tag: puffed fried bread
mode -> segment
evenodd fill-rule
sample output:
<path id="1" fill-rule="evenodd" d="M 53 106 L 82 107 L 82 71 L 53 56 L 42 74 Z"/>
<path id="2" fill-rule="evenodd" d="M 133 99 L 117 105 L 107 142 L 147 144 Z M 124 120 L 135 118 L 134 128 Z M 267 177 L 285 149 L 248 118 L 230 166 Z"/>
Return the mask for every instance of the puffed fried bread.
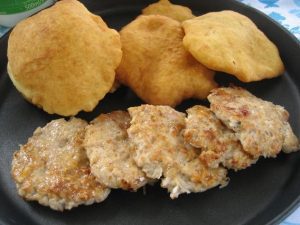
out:
<path id="1" fill-rule="evenodd" d="M 283 74 L 284 70 L 284 65 L 281 59 L 277 47 L 268 38 L 248 17 L 233 11 L 225 10 L 227 11 L 214 12 L 208 13 L 190 20 L 183 21 L 183 26 L 185 33 L 183 43 L 186 49 L 201 63 L 212 70 L 225 72 L 234 76 L 244 82 L 249 82 L 272 78 Z"/>
<path id="2" fill-rule="evenodd" d="M 190 8 L 180 5 L 173 4 L 168 0 L 160 0 L 157 2 L 149 5 L 145 8 L 142 10 L 142 14 L 145 15 L 161 15 L 169 17 L 176 20 L 180 22 L 184 21 L 188 19 L 191 19 L 195 17 L 192 12 Z"/>
<path id="3" fill-rule="evenodd" d="M 199 63 L 183 48 L 182 41 L 184 34 L 183 30 L 179 22 L 167 17 L 158 15 L 150 15 L 146 16 L 142 15 L 123 28 L 120 32 L 122 44 L 123 55 L 121 63 L 117 70 L 117 78 L 121 83 L 130 87 L 141 99 L 150 104 L 175 106 L 186 99 L 193 98 L 202 99 L 206 98 L 210 90 L 218 86 L 213 79 L 215 73 Z"/>
<path id="4" fill-rule="evenodd" d="M 18 90 L 29 101 L 51 114 L 55 113 L 64 116 L 74 115 L 81 111 L 92 111 L 98 103 L 110 90 L 115 80 L 115 69 L 119 65 L 122 55 L 120 37 L 117 31 L 109 28 L 101 18 L 89 12 L 79 1 L 73 0 L 63 0 L 58 2 L 53 6 L 42 11 L 18 23 L 9 36 L 8 45 L 8 72 L 13 83 Z"/>

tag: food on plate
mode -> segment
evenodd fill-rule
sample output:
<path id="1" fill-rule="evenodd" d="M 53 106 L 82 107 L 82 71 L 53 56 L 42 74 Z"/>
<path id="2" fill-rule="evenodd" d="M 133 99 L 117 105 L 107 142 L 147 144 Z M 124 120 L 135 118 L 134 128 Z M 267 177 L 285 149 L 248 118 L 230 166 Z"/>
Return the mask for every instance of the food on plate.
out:
<path id="1" fill-rule="evenodd" d="M 220 88 L 214 89 L 208 97 L 211 109 L 215 114 L 227 127 L 235 132 L 243 147 L 244 151 L 256 158 L 261 156 L 268 157 L 274 157 L 283 149 L 284 152 L 290 152 L 299 150 L 299 141 L 293 132 L 288 121 L 289 113 L 282 107 L 256 97 L 244 89 L 236 87 L 229 88 Z"/>
<path id="2" fill-rule="evenodd" d="M 164 106 L 142 105 L 143 106 L 129 108 L 128 110 L 132 118 L 128 133 L 129 138 L 135 146 L 135 153 L 133 157 L 138 166 L 141 167 L 148 177 L 155 179 L 162 179 L 161 186 L 168 189 L 172 199 L 176 198 L 182 193 L 201 192 L 219 185 L 223 186 L 227 184 L 226 169 L 221 167 L 213 168 L 206 167 L 199 158 L 200 151 L 194 148 L 190 145 L 184 142 L 182 132 L 185 127 L 185 114 L 176 111 L 168 106 Z"/>
<path id="3" fill-rule="evenodd" d="M 244 169 L 252 164 L 256 162 L 257 159 L 253 159 L 249 154 L 245 152 L 234 132 L 226 127 L 215 115 L 208 107 L 197 105 L 187 110 L 188 115 L 186 119 L 186 127 L 183 134 L 186 142 L 197 148 L 201 148 L 200 158 L 204 163 L 210 167 L 217 168 L 221 162 L 226 168 L 237 170 Z"/>
<path id="4" fill-rule="evenodd" d="M 284 66 L 282 62 L 277 48 L 266 36 L 263 32 L 261 32 L 251 20 L 245 16 L 233 11 L 221 11 L 208 13 L 190 20 L 184 21 L 183 26 L 185 33 L 183 44 L 188 51 L 200 62 L 207 67 L 213 70 L 225 72 L 233 75 L 243 82 L 259 81 L 259 80 L 272 78 L 281 75 L 284 71 Z"/>
<path id="5" fill-rule="evenodd" d="M 169 17 L 178 21 L 181 22 L 185 20 L 190 19 L 195 17 L 192 12 L 189 8 L 184 6 L 172 4 L 169 0 L 159 0 L 158 2 L 151 4 L 142 10 L 142 14 L 145 15 L 161 15 Z"/>
<path id="6" fill-rule="evenodd" d="M 111 188 L 121 188 L 125 190 L 130 190 L 134 191 L 146 184 L 148 180 L 140 168 L 138 168 L 132 157 L 133 149 L 128 139 L 127 130 L 131 119 L 127 111 L 115 111 L 107 114 L 102 114 L 92 121 L 86 129 L 86 133 L 84 141 L 84 146 L 87 152 L 87 155 L 89 159 L 92 173 L 97 179 L 97 181 Z"/>
<path id="7" fill-rule="evenodd" d="M 84 130 L 87 124 L 85 121 L 74 118 L 67 122 L 63 119 L 54 120 L 49 123 L 44 128 L 37 128 L 32 136 L 25 145 L 21 146 L 19 151 L 14 154 L 12 164 L 12 176 L 15 181 L 19 195 L 28 200 L 38 201 L 41 205 L 50 206 L 52 209 L 61 211 L 75 207 L 81 204 L 89 205 L 95 202 L 102 202 L 108 195 L 111 191 L 96 181 L 94 176 L 90 172 L 89 162 L 82 144 L 84 136 Z"/>
<path id="8" fill-rule="evenodd" d="M 142 99 L 147 103 L 157 105 L 166 105 L 175 106 L 185 99 L 192 98 L 197 98 L 201 99 L 206 98 L 210 90 L 217 86 L 213 79 L 214 72 L 208 69 L 199 63 L 183 48 L 182 41 L 184 34 L 183 30 L 179 22 L 167 17 L 158 15 L 151 15 L 145 16 L 141 15 L 120 31 L 122 45 L 123 55 L 121 63 L 117 70 L 117 79 L 123 84 L 128 86 Z"/>
<path id="9" fill-rule="evenodd" d="M 10 35 L 8 43 L 8 71 L 11 79 L 15 86 L 24 96 L 27 100 L 40 107 L 48 113 L 54 113 L 65 116 L 76 115 L 80 110 L 88 111 L 92 111 L 97 104 L 109 91 L 114 83 L 115 75 L 115 69 L 119 65 L 122 55 L 120 37 L 116 30 L 110 29 L 100 17 L 92 14 L 78 1 L 74 0 L 64 0 L 58 2 L 53 6 L 40 12 L 35 15 L 20 22 L 13 30 Z"/>
<path id="10" fill-rule="evenodd" d="M 261 156 L 268 157 L 276 157 L 281 150 L 287 153 L 299 151 L 300 147 L 299 141 L 293 132 L 288 120 L 289 114 L 284 108 L 256 97 L 244 89 L 237 87 L 215 88 L 208 97 L 210 108 L 198 105 L 187 109 L 187 115 L 168 106 L 143 105 L 128 108 L 128 111 L 114 111 L 110 113 L 100 115 L 88 124 L 80 119 L 73 118 L 67 122 L 63 119 L 54 120 L 42 128 L 37 128 L 32 137 L 14 155 L 12 163 L 12 175 L 17 187 L 19 194 L 27 200 L 34 200 L 55 210 L 71 209 L 81 204 L 90 204 L 103 201 L 110 192 L 110 188 L 134 191 L 148 183 L 161 179 L 161 187 L 168 189 L 171 198 L 175 200 L 181 193 L 202 192 L 217 186 L 223 187 L 228 184 L 227 168 L 237 170 L 245 169 L 256 162 Z"/>
<path id="11" fill-rule="evenodd" d="M 116 80 L 115 80 L 109 92 L 109 93 L 113 93 L 120 87 L 120 83 Z"/>

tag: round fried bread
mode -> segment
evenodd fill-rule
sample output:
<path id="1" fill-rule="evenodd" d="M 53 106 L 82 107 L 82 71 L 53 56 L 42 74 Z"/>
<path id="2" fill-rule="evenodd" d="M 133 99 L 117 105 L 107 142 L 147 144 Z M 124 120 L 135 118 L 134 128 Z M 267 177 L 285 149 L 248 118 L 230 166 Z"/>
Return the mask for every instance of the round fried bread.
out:
<path id="1" fill-rule="evenodd" d="M 84 141 L 84 146 L 87 152 L 87 155 L 89 159 L 92 172 L 99 182 L 110 188 L 121 188 L 125 190 L 130 190 L 134 191 L 143 186 L 147 183 L 147 179 L 141 169 L 138 168 L 131 155 L 133 150 L 128 139 L 127 131 L 131 119 L 127 111 L 115 111 L 107 114 L 102 114 L 92 121 L 90 125 L 86 129 L 86 133 Z"/>
<path id="2" fill-rule="evenodd" d="M 261 32 L 251 20 L 245 16 L 232 11 L 215 12 L 208 13 L 190 20 L 184 21 L 183 26 L 185 33 L 183 41 L 185 47 L 197 60 L 207 67 L 213 70 L 225 72 L 233 75 L 243 82 L 248 82 L 271 78 L 281 75 L 284 71 L 284 66 L 282 62 L 277 48 L 266 36 L 263 32 Z"/>
<path id="3" fill-rule="evenodd" d="M 64 0 L 58 2 L 53 6 L 40 12 L 35 15 L 20 22 L 13 30 L 10 35 L 8 43 L 8 71 L 11 79 L 15 86 L 24 96 L 27 100 L 40 107 L 48 113 L 54 113 L 65 116 L 74 115 L 82 110 L 87 111 L 91 111 L 112 87 L 115 77 L 115 70 L 120 62 L 122 53 L 119 34 L 114 29 L 109 29 L 102 19 L 98 16 L 92 14 L 79 2 L 75 0 Z"/>
<path id="4" fill-rule="evenodd" d="M 147 103 L 157 105 L 166 105 L 175 106 L 185 99 L 192 98 L 206 98 L 210 90 L 217 86 L 213 79 L 214 72 L 201 65 L 183 48 L 182 41 L 184 33 L 182 28 L 179 22 L 167 17 L 158 15 L 149 15 L 147 16 L 140 16 L 122 29 L 120 33 L 121 37 L 123 54 L 122 60 L 117 72 L 117 79 L 122 83 L 128 86 L 141 98 Z"/>
<path id="5" fill-rule="evenodd" d="M 20 150 L 15 153 L 12 162 L 12 176 L 16 183 L 19 194 L 27 200 L 31 200 L 38 201 L 41 205 L 50 206 L 52 209 L 61 211 L 75 207 L 81 204 L 89 205 L 95 202 L 101 202 L 109 195 L 110 189 L 106 188 L 96 181 L 95 177 L 90 172 L 89 162 L 82 144 L 84 136 L 84 130 L 87 124 L 85 121 L 74 118 L 67 122 L 63 119 L 54 120 L 42 128 L 37 128 L 32 136 L 25 145 L 21 146 Z"/>
<path id="6" fill-rule="evenodd" d="M 128 130 L 129 139 L 135 146 L 135 153 L 133 157 L 139 167 L 141 167 L 148 177 L 155 179 L 162 179 L 161 186 L 168 189 L 171 198 L 176 198 L 182 193 L 201 192 L 216 186 L 227 184 L 227 170 L 222 167 L 210 168 L 205 165 L 199 158 L 200 150 L 194 148 L 190 145 L 184 142 L 182 134 L 185 124 L 185 114 L 178 112 L 171 107 L 165 106 L 141 105 L 143 106 L 129 108 L 128 110 L 132 118 L 131 125 Z"/>
<path id="7" fill-rule="evenodd" d="M 172 4 L 169 0 L 161 0 L 157 2 L 152 4 L 151 4 L 142 10 L 142 14 L 145 15 L 161 15 L 169 17 L 178 21 L 181 22 L 195 17 L 192 13 L 191 9 L 187 7 L 179 5 Z"/>

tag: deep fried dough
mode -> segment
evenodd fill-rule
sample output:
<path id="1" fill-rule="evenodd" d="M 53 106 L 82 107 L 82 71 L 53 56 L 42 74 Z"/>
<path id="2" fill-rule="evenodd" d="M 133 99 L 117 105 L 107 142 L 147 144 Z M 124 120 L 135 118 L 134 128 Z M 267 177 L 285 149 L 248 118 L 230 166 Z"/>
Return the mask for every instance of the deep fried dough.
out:
<path id="1" fill-rule="evenodd" d="M 175 106 L 185 99 L 192 98 L 206 98 L 210 90 L 217 86 L 213 79 L 214 72 L 209 70 L 200 64 L 183 48 L 182 39 L 184 34 L 180 23 L 168 17 L 156 15 L 150 15 L 148 16 L 140 16 L 122 29 L 120 33 L 121 36 L 123 55 L 122 61 L 117 71 L 117 79 L 122 83 L 128 86 L 141 98 L 147 103 L 157 105 L 166 105 Z"/>
<path id="2" fill-rule="evenodd" d="M 58 2 L 53 6 L 40 12 L 39 13 L 20 22 L 13 30 L 10 35 L 8 43 L 8 71 L 12 81 L 16 87 L 24 96 L 27 100 L 40 107 L 47 112 L 67 116 L 76 114 L 82 110 L 91 112 L 98 103 L 112 87 L 115 77 L 115 69 L 120 63 L 122 54 L 119 34 L 114 29 L 109 29 L 102 19 L 98 16 L 91 14 L 79 1 L 71 0 L 64 0 Z"/>
<path id="3" fill-rule="evenodd" d="M 178 21 L 181 22 L 195 17 L 192 13 L 191 9 L 187 7 L 179 5 L 172 4 L 169 0 L 161 0 L 157 2 L 152 4 L 151 4 L 142 10 L 142 14 L 145 15 L 160 15 L 169 17 Z"/>
<path id="4" fill-rule="evenodd" d="M 208 13 L 193 19 L 189 20 L 183 22 L 183 27 L 185 31 L 185 36 L 183 40 L 184 46 L 197 60 L 207 67 L 213 70 L 225 72 L 234 75 L 241 81 L 248 82 L 272 78 L 281 75 L 284 71 L 284 66 L 282 62 L 277 48 L 256 26 L 250 19 L 243 15 L 232 11 L 215 12 Z"/>

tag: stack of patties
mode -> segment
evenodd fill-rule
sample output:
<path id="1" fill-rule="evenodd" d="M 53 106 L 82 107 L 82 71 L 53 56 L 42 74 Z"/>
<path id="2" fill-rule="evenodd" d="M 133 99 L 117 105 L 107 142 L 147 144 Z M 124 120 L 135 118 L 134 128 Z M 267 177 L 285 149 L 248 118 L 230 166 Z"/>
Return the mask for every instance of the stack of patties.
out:
<path id="1" fill-rule="evenodd" d="M 161 186 L 169 190 L 172 200 L 182 193 L 201 192 L 217 186 L 224 187 L 228 182 L 227 169 L 239 170 L 244 169 L 255 163 L 261 157 L 276 157 L 282 150 L 287 153 L 299 150 L 299 141 L 288 122 L 289 113 L 282 107 L 258 98 L 241 88 L 215 88 L 208 97 L 211 103 L 210 108 L 202 106 L 195 106 L 187 110 L 188 116 L 168 106 L 143 105 L 129 108 L 128 111 L 116 111 L 106 114 L 101 114 L 88 125 L 85 121 L 74 118 L 67 122 L 62 119 L 52 121 L 43 128 L 38 128 L 34 133 L 33 137 L 15 153 L 12 165 L 12 175 L 16 182 L 19 194 L 28 200 L 35 200 L 56 210 L 70 209 L 80 204 L 89 204 L 102 201 L 107 197 L 110 189 L 120 188 L 124 190 L 135 191 L 149 182 L 161 180 Z"/>

